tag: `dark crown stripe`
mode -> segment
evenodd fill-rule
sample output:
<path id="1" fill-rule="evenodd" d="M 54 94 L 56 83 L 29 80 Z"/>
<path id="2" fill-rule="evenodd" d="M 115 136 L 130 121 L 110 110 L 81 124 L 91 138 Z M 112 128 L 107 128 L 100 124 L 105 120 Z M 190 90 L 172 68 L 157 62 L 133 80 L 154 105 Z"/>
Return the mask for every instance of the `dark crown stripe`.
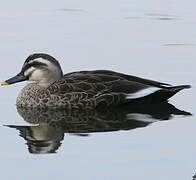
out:
<path id="1" fill-rule="evenodd" d="M 51 56 L 47 54 L 41 53 L 35 53 L 37 54 L 33 54 L 28 57 L 25 62 L 25 64 L 26 64 L 33 60 L 40 58 L 45 59 L 51 62 L 52 63 L 53 63 L 60 68 L 60 64 L 59 63 L 56 59 Z"/>
<path id="2" fill-rule="evenodd" d="M 24 72 L 31 67 L 34 67 L 43 68 L 47 66 L 47 64 L 40 62 L 35 62 L 37 61 L 30 63 L 25 65 L 22 69 L 22 72 Z"/>

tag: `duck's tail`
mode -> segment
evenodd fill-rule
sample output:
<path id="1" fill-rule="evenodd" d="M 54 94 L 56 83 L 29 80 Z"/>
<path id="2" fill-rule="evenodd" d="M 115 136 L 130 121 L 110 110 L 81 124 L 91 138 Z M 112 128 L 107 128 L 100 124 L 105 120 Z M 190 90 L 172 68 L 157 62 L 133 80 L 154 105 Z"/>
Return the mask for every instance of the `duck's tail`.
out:
<path id="1" fill-rule="evenodd" d="M 151 94 L 140 98 L 132 99 L 132 100 L 128 102 L 131 103 L 138 103 L 149 104 L 165 102 L 166 101 L 180 91 L 184 89 L 187 89 L 192 87 L 189 85 L 180 85 L 178 86 L 165 87 Z"/>
<path id="2" fill-rule="evenodd" d="M 180 90 L 192 88 L 191 87 L 190 85 L 180 85 L 178 86 L 173 86 L 165 88 L 168 89 L 168 90 L 176 92 L 176 93 L 180 91 Z"/>
<path id="3" fill-rule="evenodd" d="M 154 93 L 155 100 L 156 99 L 159 101 L 166 101 L 180 91 L 184 89 L 187 89 L 192 87 L 189 85 L 180 85 L 178 86 L 174 86 L 168 87 L 164 89 L 162 89 Z"/>

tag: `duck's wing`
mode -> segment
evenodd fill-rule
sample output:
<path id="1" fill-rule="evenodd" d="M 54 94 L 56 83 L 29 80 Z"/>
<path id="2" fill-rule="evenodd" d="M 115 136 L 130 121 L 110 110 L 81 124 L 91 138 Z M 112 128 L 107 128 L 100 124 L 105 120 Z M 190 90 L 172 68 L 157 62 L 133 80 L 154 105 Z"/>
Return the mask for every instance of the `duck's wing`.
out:
<path id="1" fill-rule="evenodd" d="M 131 104 L 135 106 L 137 105 L 141 106 L 142 105 L 146 105 L 158 103 L 167 101 L 170 98 L 177 93 L 183 89 L 190 88 L 190 86 L 189 85 L 185 85 L 168 87 L 162 87 L 164 88 L 150 86 L 135 82 L 127 81 L 128 82 L 124 81 L 120 80 L 122 81 L 117 82 L 111 86 L 111 88 L 97 95 L 97 106 L 101 107 L 114 105 L 125 104 Z"/>
<path id="2" fill-rule="evenodd" d="M 158 87 L 152 86 L 138 82 L 134 81 L 130 81 L 120 76 L 100 73 L 103 72 L 98 73 L 94 73 L 94 71 L 82 71 L 84 72 L 79 72 L 71 73 L 66 75 L 61 79 L 52 84 L 48 89 L 52 92 L 49 94 L 60 94 L 71 93 L 73 94 L 77 92 L 81 92 L 90 95 L 90 97 L 96 96 L 97 97 L 102 94 L 113 94 L 111 93 L 125 94 L 130 96 L 130 94 L 136 94 L 135 98 L 141 96 L 137 94 L 142 91 L 142 94 L 146 94 L 145 89 L 150 92 L 154 89 L 161 89 Z"/>
<path id="3" fill-rule="evenodd" d="M 142 78 L 135 76 L 125 74 L 116 72 L 115 71 L 103 70 L 95 70 L 93 71 L 81 71 L 69 73 L 64 75 L 64 77 L 68 77 L 81 79 L 85 80 L 83 79 L 89 78 L 94 79 L 94 78 L 101 81 L 104 81 L 108 79 L 108 77 L 112 78 L 128 80 L 129 81 L 136 82 L 147 85 L 152 86 L 158 87 L 167 86 L 172 86 L 169 84 L 152 80 Z"/>
<path id="4" fill-rule="evenodd" d="M 155 81 L 147 80 L 139 78 L 133 78 L 133 76 L 127 76 L 122 74 L 118 76 L 118 73 L 108 71 L 104 71 L 100 70 L 101 71 L 86 71 L 78 72 L 67 74 L 61 79 L 52 84 L 48 89 L 51 92 L 49 93 L 61 96 L 65 96 L 74 101 L 74 103 L 83 101 L 97 104 L 97 106 L 108 106 L 122 104 L 129 102 L 158 102 L 165 101 L 175 94 L 179 91 L 185 88 L 189 88 L 191 86 L 170 86 L 162 85 L 165 83 L 160 83 Z"/>
<path id="5" fill-rule="evenodd" d="M 158 96 L 163 96 L 164 98 L 162 99 L 167 99 L 183 89 L 190 88 L 190 85 L 172 86 L 168 84 L 156 81 L 145 79 L 116 72 L 112 71 L 102 70 L 96 70 L 94 71 L 83 71 L 75 72 L 64 75 L 64 77 L 68 82 L 69 80 L 72 85 L 74 85 L 76 89 L 80 89 L 81 87 L 81 91 L 94 90 L 94 95 L 109 94 L 116 93 L 120 94 L 124 94 L 126 99 L 133 99 L 142 98 L 151 95 L 155 93 L 155 95 L 158 94 Z"/>
<path id="6" fill-rule="evenodd" d="M 51 92 L 50 94 L 73 94 L 71 95 L 79 94 L 83 93 L 85 98 L 89 98 L 96 97 L 96 98 L 101 97 L 108 95 L 111 96 L 115 95 L 119 96 L 119 99 L 124 99 L 124 100 L 140 98 L 141 97 L 146 96 L 155 92 L 161 89 L 160 87 L 151 86 L 137 82 L 133 81 L 129 81 L 125 79 L 113 76 L 107 75 L 85 75 L 83 74 L 79 75 L 75 75 L 65 77 L 57 81 L 52 85 L 48 88 Z"/>

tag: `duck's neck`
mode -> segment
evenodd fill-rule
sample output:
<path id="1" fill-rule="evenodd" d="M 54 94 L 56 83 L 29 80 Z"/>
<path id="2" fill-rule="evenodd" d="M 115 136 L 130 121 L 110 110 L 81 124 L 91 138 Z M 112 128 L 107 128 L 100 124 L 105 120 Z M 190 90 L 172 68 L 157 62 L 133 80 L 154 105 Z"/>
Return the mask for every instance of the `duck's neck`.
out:
<path id="1" fill-rule="evenodd" d="M 53 78 L 48 79 L 45 81 L 41 81 L 37 83 L 38 85 L 44 88 L 47 88 L 48 87 L 53 83 L 61 78 L 62 77 L 60 77 L 55 79 Z"/>
<path id="2" fill-rule="evenodd" d="M 57 73 L 50 75 L 49 73 L 48 76 L 46 76 L 39 81 L 40 82 L 37 82 L 38 85 L 44 88 L 46 88 L 50 86 L 51 84 L 60 79 L 64 76 L 63 75 L 59 73 Z"/>
<path id="3" fill-rule="evenodd" d="M 40 87 L 45 87 L 45 88 L 49 86 L 56 81 L 62 78 L 63 76 L 62 70 L 56 67 L 54 67 L 49 70 L 45 70 L 39 69 L 33 72 L 29 78 L 29 81 L 33 81 L 37 83 Z"/>

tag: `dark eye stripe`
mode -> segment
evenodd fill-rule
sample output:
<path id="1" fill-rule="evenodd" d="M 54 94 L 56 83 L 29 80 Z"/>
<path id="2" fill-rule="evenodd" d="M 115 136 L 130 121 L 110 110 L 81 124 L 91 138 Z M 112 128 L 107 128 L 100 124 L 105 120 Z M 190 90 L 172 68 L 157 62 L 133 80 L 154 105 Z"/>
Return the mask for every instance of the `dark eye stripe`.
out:
<path id="1" fill-rule="evenodd" d="M 58 61 L 53 57 L 47 54 L 41 53 L 36 53 L 31 55 L 26 59 L 25 63 L 29 63 L 29 62 L 38 58 L 41 58 L 49 61 L 54 64 L 60 68 L 60 65 Z"/>
<path id="2" fill-rule="evenodd" d="M 37 61 L 24 65 L 24 67 L 22 69 L 23 74 L 27 69 L 29 69 L 31 67 L 43 68 L 47 66 L 47 64 L 40 62 L 35 62 Z"/>
<path id="3" fill-rule="evenodd" d="M 29 78 L 33 73 L 35 70 L 34 70 L 28 74 L 27 76 L 28 80 Z"/>

